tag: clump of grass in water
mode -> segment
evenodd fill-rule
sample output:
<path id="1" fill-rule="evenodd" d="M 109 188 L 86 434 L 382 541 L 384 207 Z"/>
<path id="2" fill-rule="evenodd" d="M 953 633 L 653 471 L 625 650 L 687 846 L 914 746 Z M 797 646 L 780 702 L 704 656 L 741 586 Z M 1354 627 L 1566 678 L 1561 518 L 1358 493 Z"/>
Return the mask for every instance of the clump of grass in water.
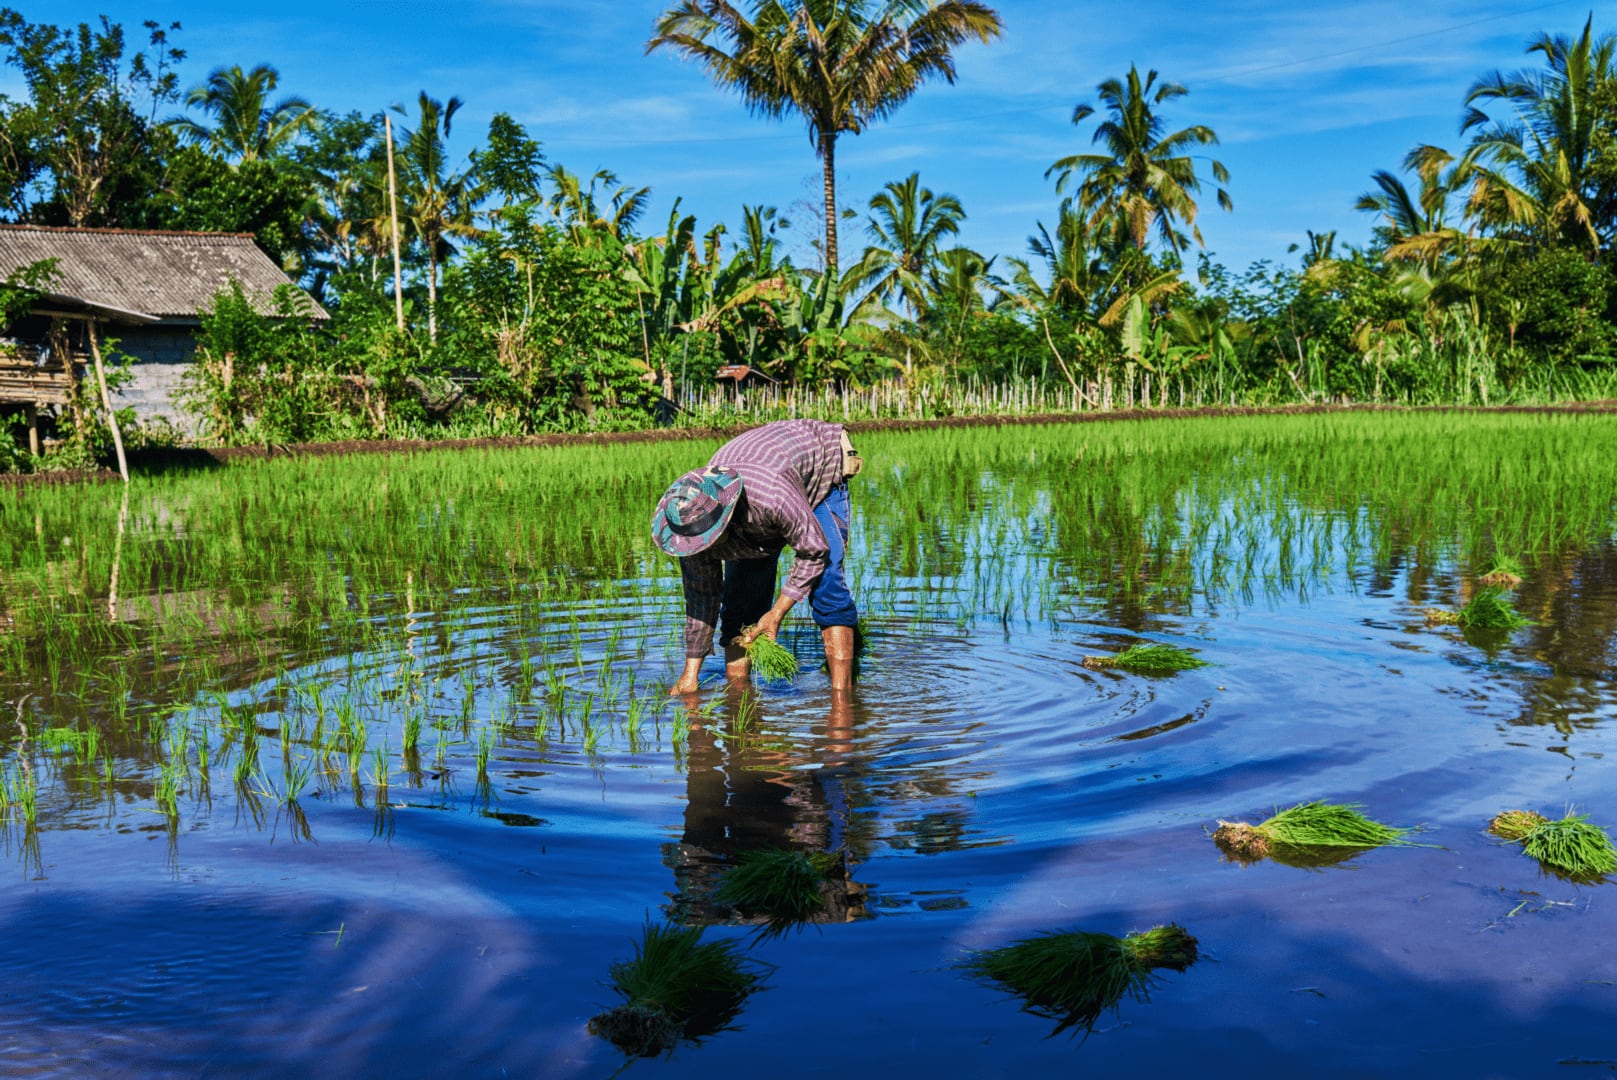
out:
<path id="1" fill-rule="evenodd" d="M 1267 857 L 1277 848 L 1313 848 L 1336 847 L 1367 848 L 1404 844 L 1409 829 L 1391 826 L 1369 819 L 1359 812 L 1357 804 L 1330 804 L 1317 800 L 1282 810 L 1258 825 L 1221 821 L 1211 837 L 1225 853 L 1241 861 L 1254 861 Z"/>
<path id="2" fill-rule="evenodd" d="M 796 677 L 799 667 L 796 657 L 792 652 L 767 635 L 760 634 L 744 647 L 754 669 L 762 678 L 773 680 L 788 681 Z M 753 628 L 746 628 L 740 637 L 745 637 Z"/>
<path id="3" fill-rule="evenodd" d="M 1183 972 L 1198 959 L 1197 940 L 1175 923 L 1120 938 L 1098 932 L 1052 932 L 972 955 L 960 965 L 976 978 L 992 982 L 1025 999 L 1027 1010 L 1059 1021 L 1057 1032 L 1076 1025 L 1089 1032 L 1103 1013 L 1116 1010 L 1125 995 L 1142 1002 L 1148 1001 L 1154 970 L 1163 967 Z"/>
<path id="4" fill-rule="evenodd" d="M 1169 673 L 1209 666 L 1209 662 L 1201 659 L 1185 649 L 1170 645 L 1156 644 L 1140 645 L 1136 644 L 1114 657 L 1084 657 L 1083 664 L 1086 668 L 1097 669 L 1123 668 L 1129 670 L 1150 673 Z"/>
<path id="5" fill-rule="evenodd" d="M 1429 623 L 1458 625 L 1467 629 L 1499 629 L 1512 630 L 1531 625 L 1531 621 L 1518 612 L 1502 587 L 1488 586 L 1479 591 L 1470 601 L 1457 611 L 1435 608 L 1426 609 L 1425 616 Z"/>
<path id="6" fill-rule="evenodd" d="M 727 873 L 714 895 L 715 900 L 733 907 L 745 914 L 760 915 L 788 921 L 802 921 L 825 905 L 821 885 L 838 862 L 838 856 L 833 853 L 790 850 L 754 850 L 742 855 L 734 868 Z"/>
<path id="7" fill-rule="evenodd" d="M 1512 810 L 1497 815 L 1489 825 L 1489 831 L 1506 840 L 1521 843 L 1525 853 L 1544 864 L 1576 878 L 1589 879 L 1600 878 L 1617 870 L 1617 849 L 1604 829 L 1588 823 L 1586 816 L 1575 815 L 1570 809 L 1563 819 L 1553 820 L 1531 811 Z"/>
<path id="8" fill-rule="evenodd" d="M 1514 588 L 1522 583 L 1523 565 L 1517 560 L 1505 555 L 1496 555 L 1489 569 L 1477 579 L 1483 586 Z"/>
<path id="9" fill-rule="evenodd" d="M 701 942 L 702 927 L 655 926 L 648 924 L 631 960 L 614 963 L 609 970 L 615 991 L 624 999 L 624 1003 L 589 1020 L 589 1032 L 608 1039 L 627 1054 L 650 1057 L 672 1049 L 680 1039 L 696 1039 L 724 1028 L 762 978 L 755 962 L 749 961 L 732 941 Z"/>

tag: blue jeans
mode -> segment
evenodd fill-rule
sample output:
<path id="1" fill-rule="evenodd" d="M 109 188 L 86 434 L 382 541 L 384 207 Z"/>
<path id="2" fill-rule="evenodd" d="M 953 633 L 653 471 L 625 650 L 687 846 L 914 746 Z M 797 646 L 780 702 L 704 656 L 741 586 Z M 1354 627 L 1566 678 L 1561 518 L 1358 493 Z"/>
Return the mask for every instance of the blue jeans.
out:
<path id="1" fill-rule="evenodd" d="M 850 503 L 846 484 L 834 488 L 813 510 L 829 547 L 827 568 L 811 587 L 809 599 L 815 624 L 822 629 L 833 626 L 856 626 L 858 613 L 845 579 L 844 561 L 849 530 Z M 778 557 L 728 561 L 724 563 L 724 578 L 721 599 L 720 642 L 728 645 L 746 627 L 755 624 L 773 605 Z"/>

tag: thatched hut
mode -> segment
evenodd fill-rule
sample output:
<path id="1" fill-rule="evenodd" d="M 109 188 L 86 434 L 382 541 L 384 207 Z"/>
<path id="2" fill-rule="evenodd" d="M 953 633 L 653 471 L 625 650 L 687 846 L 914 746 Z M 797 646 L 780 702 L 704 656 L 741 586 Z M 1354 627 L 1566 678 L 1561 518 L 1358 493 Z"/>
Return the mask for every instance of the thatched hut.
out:
<path id="1" fill-rule="evenodd" d="M 133 380 L 122 389 L 115 406 L 132 407 L 143 421 L 163 417 L 186 427 L 172 395 L 193 355 L 201 311 L 211 308 L 215 295 L 237 281 L 257 311 L 272 315 L 276 289 L 293 283 L 247 234 L 234 234 L 0 225 L 0 278 L 43 260 L 55 260 L 55 272 L 42 296 L 25 316 L 0 331 L 0 363 L 12 376 L 0 385 L 0 406 L 8 400 L 35 408 L 60 402 L 60 379 L 93 372 L 89 366 L 109 336 L 117 340 L 119 351 L 133 358 Z M 328 315 L 310 301 L 308 317 L 322 321 Z"/>

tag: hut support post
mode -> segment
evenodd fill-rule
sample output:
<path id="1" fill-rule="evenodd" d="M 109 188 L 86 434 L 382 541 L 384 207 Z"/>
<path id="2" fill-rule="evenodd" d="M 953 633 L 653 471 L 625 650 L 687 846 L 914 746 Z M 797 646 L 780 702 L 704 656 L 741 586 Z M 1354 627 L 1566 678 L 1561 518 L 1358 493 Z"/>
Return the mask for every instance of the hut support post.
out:
<path id="1" fill-rule="evenodd" d="M 129 483 L 129 473 L 121 433 L 113 407 L 105 374 L 104 365 L 98 342 L 99 334 L 99 325 L 94 319 L 88 322 L 88 336 L 103 405 L 114 443 L 120 474 L 125 483 Z"/>
<path id="2" fill-rule="evenodd" d="M 37 457 L 40 452 L 40 440 L 38 420 L 38 412 L 36 404 L 30 402 L 26 408 L 26 416 L 29 434 L 29 450 L 31 455 Z"/>

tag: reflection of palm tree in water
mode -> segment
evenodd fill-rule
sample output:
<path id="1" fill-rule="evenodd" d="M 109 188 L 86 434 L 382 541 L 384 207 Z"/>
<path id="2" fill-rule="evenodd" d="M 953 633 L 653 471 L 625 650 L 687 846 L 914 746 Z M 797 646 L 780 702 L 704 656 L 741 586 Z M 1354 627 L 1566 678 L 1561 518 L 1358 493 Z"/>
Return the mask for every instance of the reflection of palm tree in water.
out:
<path id="1" fill-rule="evenodd" d="M 822 742 L 809 755 L 764 731 L 755 696 L 742 690 L 728 695 L 718 716 L 705 719 L 692 710 L 687 748 L 687 802 L 683 834 L 679 842 L 663 845 L 664 860 L 673 868 L 676 887 L 668 912 L 675 923 L 723 923 L 741 919 L 741 914 L 712 896 L 726 872 L 748 851 L 838 852 L 845 857 L 829 874 L 821 895 L 825 902 L 813 922 L 843 922 L 864 917 L 864 888 L 852 880 L 846 862 L 856 854 L 848 848 L 848 789 L 852 743 L 852 710 L 847 695 L 834 695 Z M 800 768 L 811 761 L 819 768 Z"/>

